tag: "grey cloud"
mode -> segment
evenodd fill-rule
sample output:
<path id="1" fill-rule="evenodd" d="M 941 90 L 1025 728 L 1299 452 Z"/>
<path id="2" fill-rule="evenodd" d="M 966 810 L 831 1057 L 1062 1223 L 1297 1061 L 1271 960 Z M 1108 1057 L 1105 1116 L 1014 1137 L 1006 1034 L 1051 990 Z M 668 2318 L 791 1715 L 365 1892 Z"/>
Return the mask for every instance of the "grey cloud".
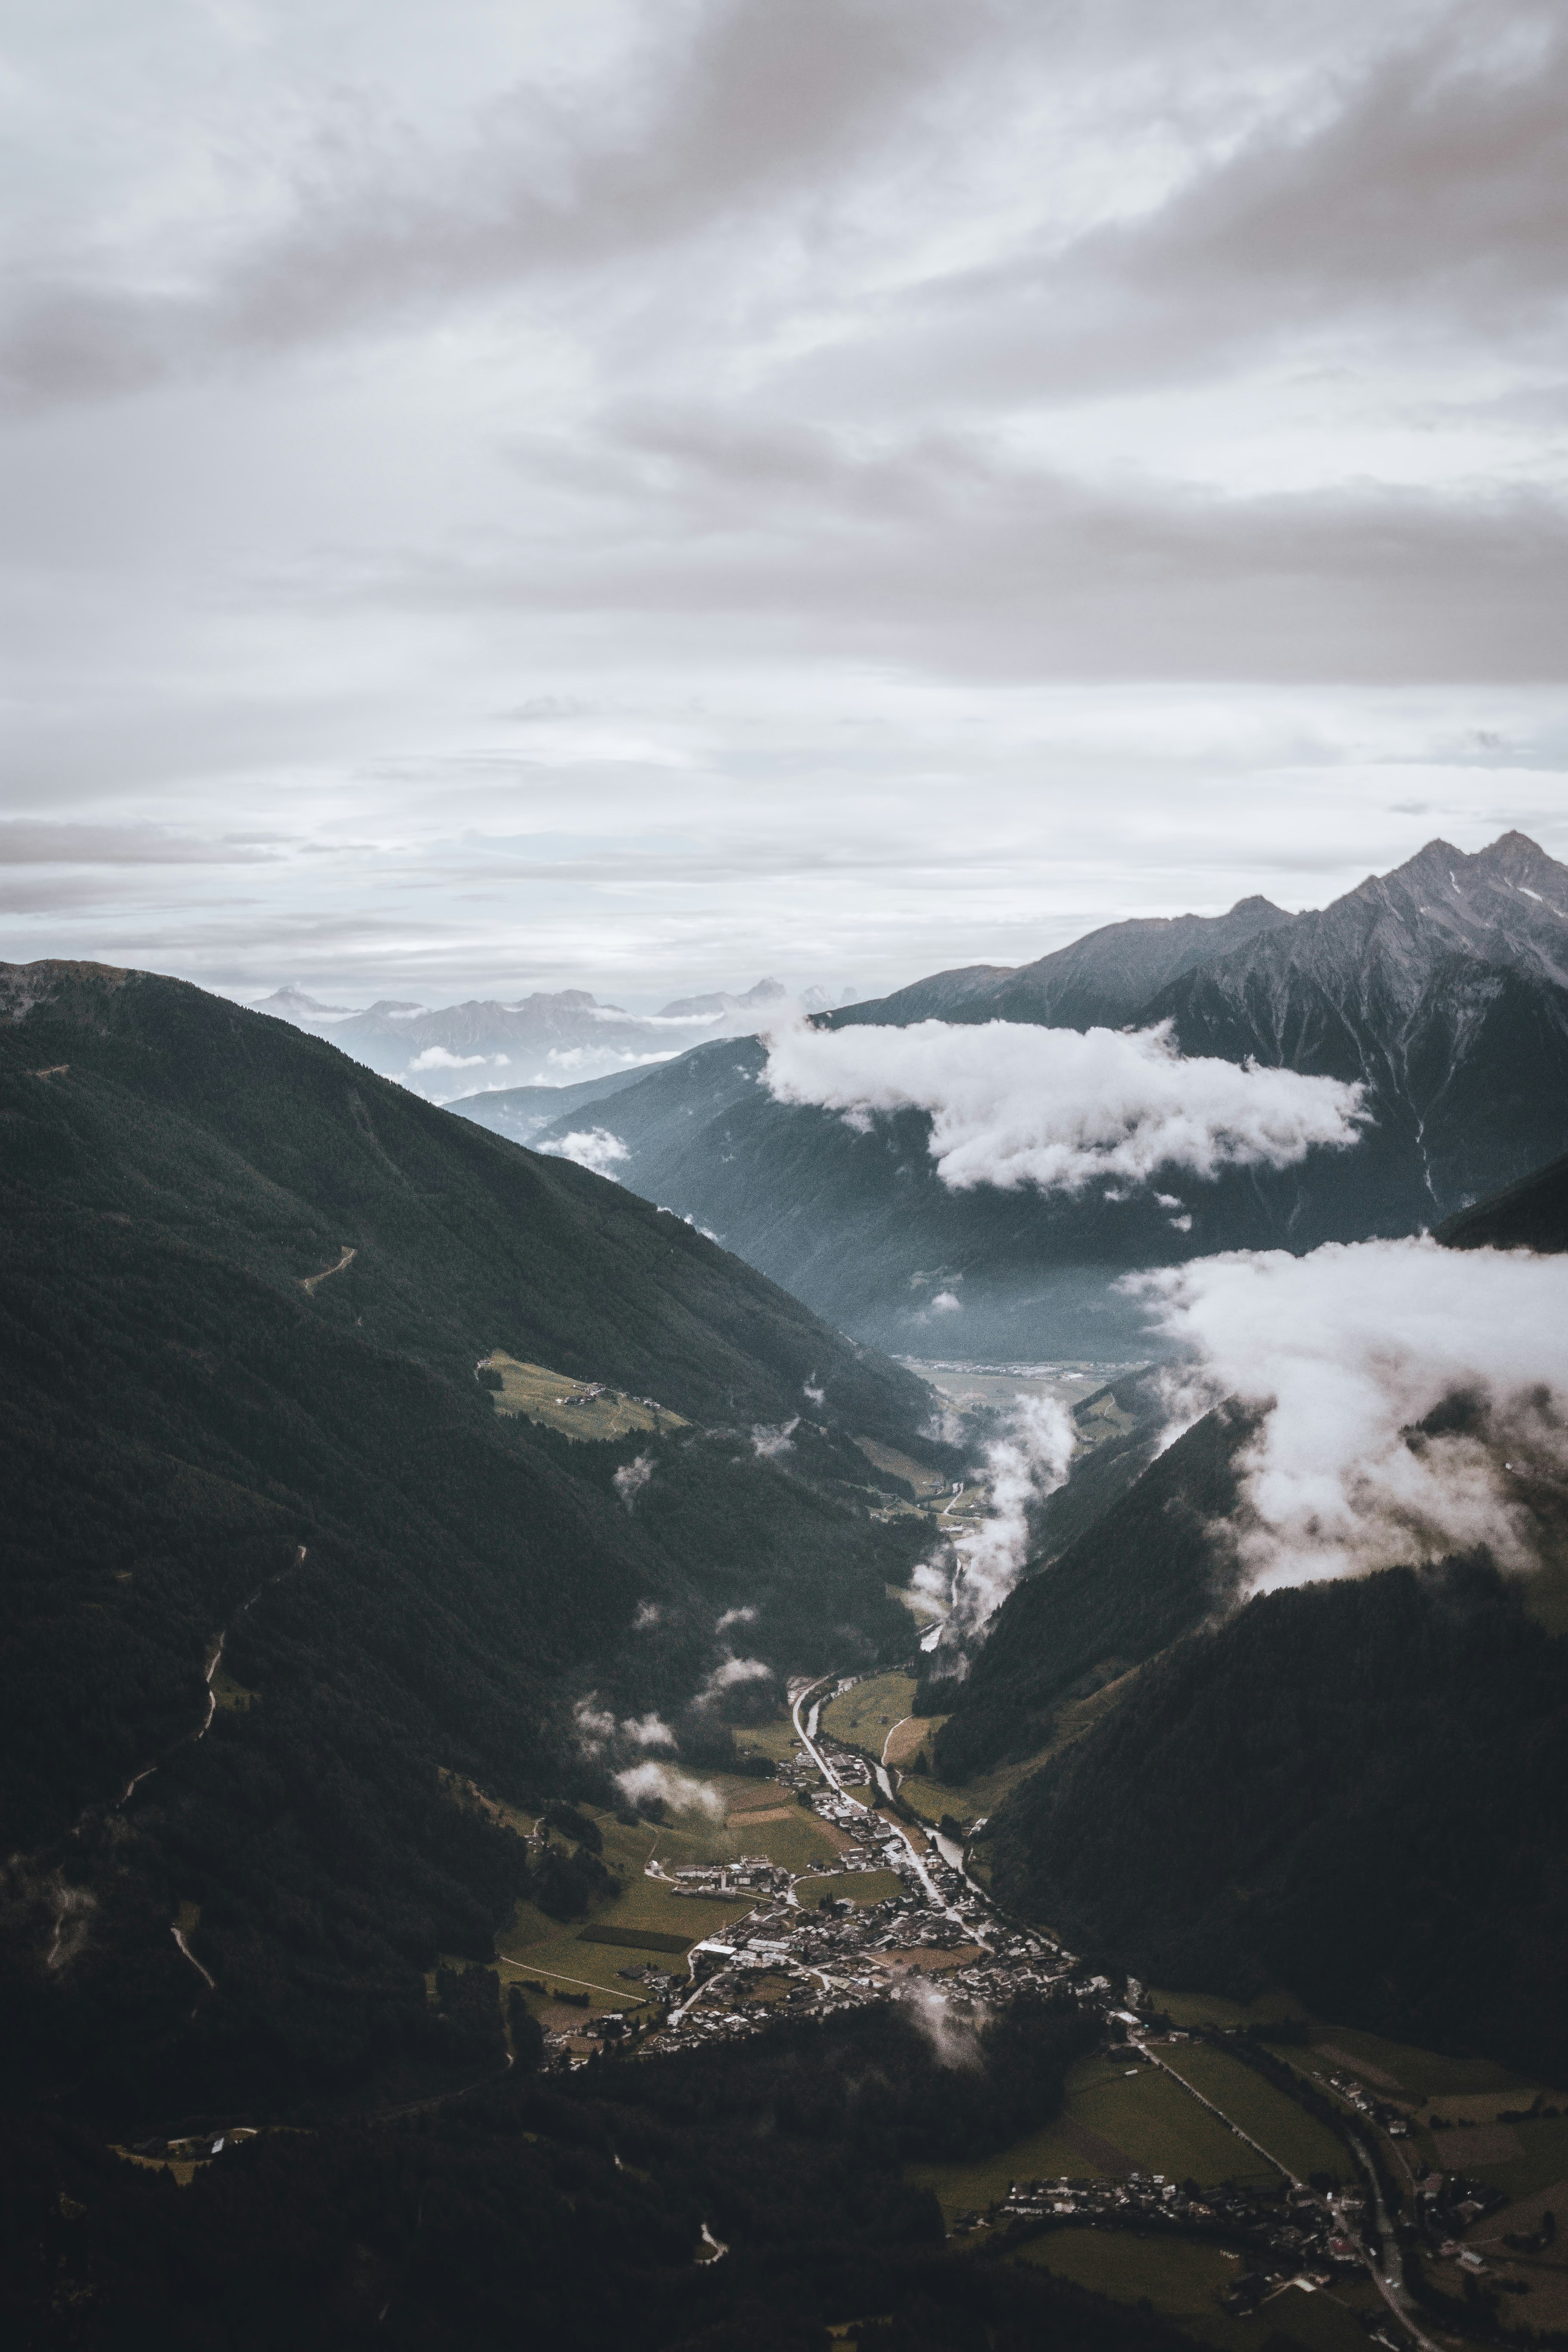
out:
<path id="1" fill-rule="evenodd" d="M 918 403 L 963 393 L 1075 398 L 1114 386 L 1142 391 L 1165 377 L 1206 373 L 1288 338 L 1310 353 L 1328 335 L 1486 334 L 1546 358 L 1558 352 L 1559 309 L 1568 291 L 1568 30 L 1559 11 L 1526 5 L 1452 8 L 1332 86 L 1330 103 L 1304 104 L 1299 89 L 1234 152 L 1195 168 L 1164 202 L 1129 222 L 1099 227 L 1065 246 L 1045 236 L 1042 249 L 923 284 L 884 312 L 881 335 L 804 367 L 804 384 L 912 385 Z"/>
<path id="2" fill-rule="evenodd" d="M 121 825 L 57 823 L 34 819 L 0 819 L 0 866 L 41 865 L 65 866 L 226 866 L 265 862 L 278 853 L 270 844 L 204 840 L 153 825 Z"/>
<path id="3" fill-rule="evenodd" d="M 638 415 L 608 421 L 608 450 L 658 448 L 664 469 L 644 482 L 631 531 L 624 499 L 614 535 L 584 532 L 550 561 L 426 563 L 356 586 L 356 593 L 440 606 L 530 604 L 617 619 L 633 613 L 656 637 L 693 620 L 733 644 L 889 660 L 967 676 L 1331 680 L 1562 679 L 1568 659 L 1558 615 L 1568 594 L 1568 509 L 1546 488 L 1469 495 L 1373 486 L 1247 498 L 1153 483 L 1110 491 L 1020 465 L 952 434 L 913 439 L 894 453 L 861 453 L 845 437 L 790 426 L 742 433 L 689 411 L 678 422 Z"/>
<path id="4" fill-rule="evenodd" d="M 531 87 L 494 99 L 466 151 L 433 154 L 410 133 L 394 150 L 347 162 L 329 149 L 297 190 L 295 218 L 203 287 L 144 295 L 86 283 L 48 283 L 23 290 L 0 337 L 0 386 L 17 405 L 116 395 L 226 354 L 294 348 L 557 273 L 624 262 L 718 226 L 732 236 L 738 215 L 833 173 L 894 120 L 924 83 L 962 59 L 976 31 L 974 15 L 953 0 L 708 0 L 682 38 L 669 15 L 613 83 L 553 99 Z"/>

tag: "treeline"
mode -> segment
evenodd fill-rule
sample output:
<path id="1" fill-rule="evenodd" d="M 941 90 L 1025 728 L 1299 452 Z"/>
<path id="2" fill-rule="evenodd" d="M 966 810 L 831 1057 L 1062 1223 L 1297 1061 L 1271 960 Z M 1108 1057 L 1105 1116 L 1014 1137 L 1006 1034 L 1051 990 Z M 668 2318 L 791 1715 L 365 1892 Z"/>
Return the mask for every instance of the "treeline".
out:
<path id="1" fill-rule="evenodd" d="M 1527 1615 L 1520 1588 L 1479 1559 L 1284 1591 L 1256 1600 L 1221 1627 L 1193 1635 L 1147 1669 L 1117 1709 L 1017 1790 L 993 1819 L 988 1843 L 1001 1898 L 1162 1984 L 1220 1990 L 1246 2000 L 1267 1985 L 1287 1985 L 1319 2013 L 1431 2047 L 1484 2052 L 1550 2081 L 1568 2080 L 1568 2037 L 1559 1995 L 1568 1960 L 1568 1647 Z"/>

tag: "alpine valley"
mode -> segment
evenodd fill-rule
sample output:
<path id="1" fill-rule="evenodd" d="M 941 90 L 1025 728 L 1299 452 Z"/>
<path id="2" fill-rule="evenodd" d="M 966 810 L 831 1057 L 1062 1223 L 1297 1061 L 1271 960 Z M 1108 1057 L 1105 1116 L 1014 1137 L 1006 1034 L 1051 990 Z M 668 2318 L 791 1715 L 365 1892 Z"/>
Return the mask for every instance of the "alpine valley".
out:
<path id="1" fill-rule="evenodd" d="M 1162 1030 L 1164 1056 L 1362 1088 L 1354 1133 L 1289 1162 L 1070 1189 L 944 1185 L 928 1110 L 846 1118 L 760 1086 L 769 1044 L 730 1034 L 659 1064 L 439 1106 L 353 1058 L 347 1018 L 324 1036 L 156 974 L 82 962 L 0 966 L 3 1425 L 0 2305 L 15 2342 L 74 2347 L 628 2347 L 631 2352 L 1163 2352 L 1236 2342 L 1241 2352 L 1427 2352 L 1568 2342 L 1568 2279 L 1554 2217 L 1568 2189 L 1568 1527 L 1561 1393 L 1531 1319 L 1568 1264 L 1568 873 L 1511 835 L 1471 858 L 1439 845 L 1316 915 L 1245 899 L 1226 917 L 1115 926 L 1017 972 L 979 967 L 815 1017 L 813 1034 Z M 1229 1249 L 1228 1269 L 1415 1268 L 1420 1299 L 1509 1284 L 1501 1350 L 1391 1423 L 1395 1503 L 1375 1557 L 1260 1575 L 1260 1467 L 1289 1384 L 1197 1379 L 1177 1307 Z M 1465 1346 L 1447 1325 L 1373 1334 L 1361 1411 L 1401 1361 Z M 1460 1539 L 1410 1499 L 1453 1469 Z M 963 1365 L 878 1353 L 939 1329 Z"/>

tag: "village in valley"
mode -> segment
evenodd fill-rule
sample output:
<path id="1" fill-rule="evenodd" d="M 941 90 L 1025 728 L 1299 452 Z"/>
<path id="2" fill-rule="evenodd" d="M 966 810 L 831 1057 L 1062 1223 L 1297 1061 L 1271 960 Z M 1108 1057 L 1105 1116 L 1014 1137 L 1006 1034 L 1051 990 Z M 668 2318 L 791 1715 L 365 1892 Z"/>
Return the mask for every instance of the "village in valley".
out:
<path id="1" fill-rule="evenodd" d="M 1435 2123 L 1373 2063 L 1314 2048 L 1289 2068 L 1259 2032 L 1302 2040 L 1305 2031 L 1215 2022 L 1224 2003 L 1188 2005 L 1096 1969 L 1041 1927 L 1009 1918 L 992 1898 L 965 1850 L 980 1821 L 933 1825 L 907 1803 L 893 1749 L 915 1764 L 918 1723 L 883 1729 L 899 1684 L 846 1676 L 791 1685 L 789 1721 L 773 1727 L 770 1777 L 752 1779 L 728 1819 L 738 1843 L 752 1822 L 756 1850 L 682 1857 L 679 1830 L 656 1830 L 640 1868 L 643 1901 L 686 1932 L 591 1924 L 576 1937 L 615 1958 L 616 2007 L 516 1969 L 531 1993 L 555 1995 L 544 2015 L 546 2063 L 572 2069 L 612 2050 L 641 2061 L 758 2035 L 782 2019 L 825 2018 L 876 2003 L 906 2004 L 918 2027 L 954 2049 L 1020 1994 L 1070 2006 L 1100 2026 L 1099 2056 L 1084 2063 L 1076 2110 L 1000 2165 L 930 2169 L 952 2239 L 1022 2245 L 1093 2285 L 1110 2249 L 1164 2244 L 1177 2264 L 1202 2270 L 1202 2305 L 1233 2328 L 1238 2352 L 1251 2352 L 1286 2296 L 1292 2336 L 1323 2347 L 1373 2338 L 1392 2352 L 1439 2352 L 1456 2343 L 1416 2291 L 1430 2271 L 1439 2299 L 1467 2294 L 1472 2313 L 1523 2294 L 1550 2326 L 1567 2276 L 1556 2259 L 1554 2219 L 1526 2211 L 1530 2233 L 1507 2229 L 1516 2216 L 1505 2189 L 1422 2160 Z M 1539 2098 L 1526 2118 L 1556 2128 Z M 1082 2120 L 1089 2114 L 1114 2124 L 1119 2139 Z"/>

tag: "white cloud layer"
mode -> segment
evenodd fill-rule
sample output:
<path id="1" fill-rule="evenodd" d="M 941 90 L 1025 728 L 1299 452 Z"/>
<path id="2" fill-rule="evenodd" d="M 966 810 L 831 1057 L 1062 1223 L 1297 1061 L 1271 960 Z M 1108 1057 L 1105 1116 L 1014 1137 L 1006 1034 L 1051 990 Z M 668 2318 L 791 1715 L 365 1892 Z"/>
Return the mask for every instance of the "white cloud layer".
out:
<path id="1" fill-rule="evenodd" d="M 903 1028 L 853 1026 L 832 1032 L 792 1027 L 773 1038 L 763 1080 L 778 1100 L 840 1110 L 851 1124 L 868 1125 L 874 1115 L 916 1108 L 931 1115 L 930 1150 L 943 1183 L 952 1190 L 1034 1188 L 1072 1193 L 1102 1178 L 1144 1183 L 1160 1169 L 1179 1168 L 1202 1179 L 1232 1166 L 1293 1166 L 1313 1147 L 1346 1147 L 1357 1138 L 1361 1089 L 1330 1079 L 1178 1055 L 1164 1026 L 1133 1034 L 1093 1028 L 1085 1034 L 1000 1022 L 971 1026 L 929 1021 Z"/>
<path id="2" fill-rule="evenodd" d="M 658 1799 L 676 1812 L 700 1811 L 715 1820 L 721 1819 L 727 1808 L 720 1790 L 670 1766 L 649 1759 L 616 1773 L 616 1784 L 625 1797 L 634 1804 Z"/>
<path id="3" fill-rule="evenodd" d="M 1242 1458 L 1244 1509 L 1237 1537 L 1240 1563 L 1249 1587 L 1261 1590 L 1431 1559 L 1485 1544 L 1506 1570 L 1527 1570 L 1538 1558 L 1527 1496 L 1533 1481 L 1568 1476 L 1568 1257 L 1445 1250 L 1428 1238 L 1327 1245 L 1301 1259 L 1281 1253 L 1232 1254 L 1134 1278 L 1161 1330 L 1189 1350 L 1191 1369 L 1172 1392 L 1183 1420 L 1230 1395 L 1262 1412 L 1260 1431 Z M 1457 1400 L 1469 1402 L 1461 1425 L 1419 1436 L 1416 1426 Z"/>
<path id="4" fill-rule="evenodd" d="M 626 1145 L 605 1128 L 573 1131 L 556 1141 L 542 1143 L 539 1149 L 547 1155 L 562 1157 L 597 1174 L 608 1176 L 630 1156 Z"/>
<path id="5" fill-rule="evenodd" d="M 699 1706 L 709 1704 L 729 1690 L 746 1684 L 773 1679 L 773 1668 L 760 1659 L 728 1654 L 707 1676 L 693 1703 Z"/>

